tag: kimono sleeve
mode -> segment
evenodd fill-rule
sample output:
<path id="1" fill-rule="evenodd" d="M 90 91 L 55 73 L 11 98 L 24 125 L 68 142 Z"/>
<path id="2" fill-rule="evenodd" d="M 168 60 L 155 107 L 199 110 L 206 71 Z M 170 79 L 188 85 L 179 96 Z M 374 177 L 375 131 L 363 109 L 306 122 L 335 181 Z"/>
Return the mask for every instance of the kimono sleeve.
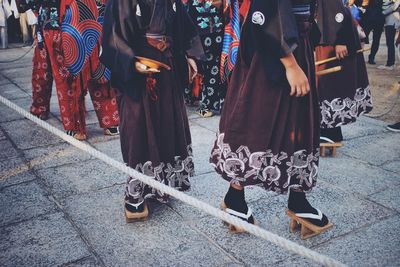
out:
<path id="1" fill-rule="evenodd" d="M 326 45 L 344 44 L 340 42 L 342 42 L 343 38 L 339 33 L 343 34 L 345 26 L 349 14 L 346 10 L 346 8 L 341 0 L 318 0 L 318 4 L 317 17 L 316 19 L 322 35 L 321 40 L 321 44 Z M 341 39 L 340 41 L 337 39 Z"/>
<path id="2" fill-rule="evenodd" d="M 297 48 L 298 42 L 298 31 L 296 22 L 294 17 L 290 0 L 254 0 L 251 4 L 248 16 L 252 29 L 253 39 L 261 51 L 268 51 L 269 55 L 278 58 L 284 57 L 291 53 Z"/>
<path id="3" fill-rule="evenodd" d="M 135 17 L 137 2 L 136 0 L 108 0 L 106 6 L 105 15 L 104 19 L 102 39 L 102 48 L 103 50 L 100 59 L 103 64 L 111 70 L 111 82 L 113 86 L 122 91 L 128 90 L 128 87 L 132 85 L 134 77 L 137 73 L 135 72 L 134 65 L 135 50 L 133 46 L 135 35 L 137 35 L 138 27 Z"/>
<path id="4" fill-rule="evenodd" d="M 183 28 L 178 29 L 180 36 L 182 46 L 180 48 L 178 44 L 179 49 L 183 49 L 188 57 L 194 58 L 198 60 L 206 60 L 205 54 L 201 40 L 196 27 L 188 12 L 188 7 L 184 5 L 181 1 L 177 1 L 178 11 L 179 13 L 178 28 L 180 23 L 181 27 Z"/>
<path id="5" fill-rule="evenodd" d="M 359 39 L 353 19 L 351 12 L 348 8 L 343 5 L 342 0 L 318 0 L 317 22 L 322 34 L 320 45 L 329 45 L 333 46 L 338 45 L 346 45 L 350 53 L 354 53 L 357 49 L 361 48 Z"/>

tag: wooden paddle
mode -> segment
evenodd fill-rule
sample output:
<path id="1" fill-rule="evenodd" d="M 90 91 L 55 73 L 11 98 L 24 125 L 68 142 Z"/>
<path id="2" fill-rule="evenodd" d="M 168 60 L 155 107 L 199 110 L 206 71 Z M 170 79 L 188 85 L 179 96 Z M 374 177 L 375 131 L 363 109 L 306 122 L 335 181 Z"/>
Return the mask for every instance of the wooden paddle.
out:
<path id="1" fill-rule="evenodd" d="M 338 59 L 337 57 L 333 57 L 319 61 L 315 62 L 316 67 L 317 66 L 330 62 L 334 61 Z M 361 49 L 357 51 L 357 53 L 361 53 L 371 50 L 371 48 L 366 48 L 368 49 Z"/>
<path id="2" fill-rule="evenodd" d="M 322 76 L 333 73 L 341 71 L 343 68 L 342 66 L 339 66 L 335 67 L 323 70 L 316 73 L 317 76 Z"/>

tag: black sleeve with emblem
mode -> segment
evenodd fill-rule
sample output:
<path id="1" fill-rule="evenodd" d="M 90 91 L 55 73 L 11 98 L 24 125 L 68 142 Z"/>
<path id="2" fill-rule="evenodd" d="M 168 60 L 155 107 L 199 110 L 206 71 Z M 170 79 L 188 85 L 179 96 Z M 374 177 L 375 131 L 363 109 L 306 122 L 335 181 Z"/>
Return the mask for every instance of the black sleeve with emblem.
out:
<path id="1" fill-rule="evenodd" d="M 291 53 L 296 49 L 298 40 L 298 34 L 297 25 L 292 10 L 292 6 L 290 0 L 271 0 L 267 1 L 263 0 L 253 0 L 250 9 L 248 17 L 251 21 L 253 38 L 256 42 L 256 46 L 259 46 L 263 51 L 267 51 L 271 56 L 281 58 L 286 56 Z"/>
<path id="2" fill-rule="evenodd" d="M 346 45 L 350 53 L 353 53 L 358 50 L 361 46 L 356 32 L 357 30 L 353 22 L 353 18 L 351 14 L 350 10 L 343 5 L 342 0 L 318 0 L 318 5 L 317 22 L 320 29 L 322 35 L 320 45 Z"/>
<path id="3" fill-rule="evenodd" d="M 251 51 L 255 48 L 262 57 L 266 75 L 273 83 L 279 83 L 285 80 L 285 70 L 283 65 L 281 64 L 280 59 L 288 55 L 294 51 L 298 45 L 298 32 L 297 25 L 292 10 L 292 5 L 290 0 L 252 0 L 246 23 L 250 25 L 250 34 L 251 42 L 247 42 L 249 44 L 247 49 L 242 49 L 245 61 L 250 65 L 253 53 Z M 247 36 L 242 36 L 242 38 L 247 38 Z"/>
<path id="4" fill-rule="evenodd" d="M 137 73 L 134 66 L 135 50 L 134 46 L 135 40 L 139 35 L 140 30 L 136 14 L 137 12 L 137 0 L 107 0 L 103 29 L 102 48 L 103 50 L 100 58 L 103 64 L 111 70 L 111 83 L 113 87 L 132 96 L 137 99 L 140 95 L 140 80 L 143 80 L 143 76 Z"/>

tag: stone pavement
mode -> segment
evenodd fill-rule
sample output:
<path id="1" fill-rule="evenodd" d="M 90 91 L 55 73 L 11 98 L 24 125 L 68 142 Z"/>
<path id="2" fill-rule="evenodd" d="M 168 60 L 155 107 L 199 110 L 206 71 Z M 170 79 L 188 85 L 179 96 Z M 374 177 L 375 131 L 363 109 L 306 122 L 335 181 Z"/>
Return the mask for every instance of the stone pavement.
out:
<path id="1" fill-rule="evenodd" d="M 79 151 L 0 104 L 0 266 L 276 266 L 316 266 L 312 261 L 301 258 L 271 244 L 247 234 L 231 235 L 220 221 L 173 199 L 166 206 L 151 202 L 151 215 L 148 221 L 134 224 L 126 224 L 123 215 L 123 196 L 125 176 L 101 162 Z M 357 123 L 344 128 L 345 146 L 339 150 L 337 158 L 325 158 L 321 159 L 319 184 L 310 196 L 310 201 L 327 213 L 335 225 L 331 231 L 306 241 L 300 240 L 299 236 L 288 232 L 288 219 L 285 215 L 286 198 L 255 188 L 246 191 L 248 201 L 262 227 L 293 241 L 352 266 L 400 266 L 400 141 L 400 135 L 388 132 L 381 121 L 363 117 Z M 219 118 L 201 119 L 189 108 L 197 175 L 192 180 L 192 190 L 188 193 L 217 207 L 226 190 L 228 185 L 214 173 L 208 163 L 209 153 L 214 140 Z M 0 65 L 0 93 L 25 109 L 29 108 L 31 93 L 31 54 L 18 62 Z M 118 138 L 104 137 L 99 127 L 92 106 L 88 100 L 88 143 L 116 159 L 121 160 Z M 56 95 L 52 99 L 52 111 L 49 123 L 61 128 Z M 0 61 L 15 58 L 27 48 L 0 51 Z"/>

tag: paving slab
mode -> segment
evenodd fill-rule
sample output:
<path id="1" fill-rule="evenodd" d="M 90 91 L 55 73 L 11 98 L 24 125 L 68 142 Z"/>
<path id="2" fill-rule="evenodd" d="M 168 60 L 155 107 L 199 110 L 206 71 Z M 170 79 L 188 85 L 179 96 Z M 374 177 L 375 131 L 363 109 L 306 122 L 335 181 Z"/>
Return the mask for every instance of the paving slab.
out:
<path id="1" fill-rule="evenodd" d="M 31 97 L 32 97 L 32 83 L 30 82 L 26 82 L 24 83 L 18 83 L 18 87 Z"/>
<path id="2" fill-rule="evenodd" d="M 38 126 L 34 123 L 26 119 L 24 120 L 20 120 L 3 123 L 2 126 L 3 130 L 7 133 L 19 149 L 30 149 L 35 147 L 46 146 L 60 143 L 63 141 L 54 135 Z"/>
<path id="3" fill-rule="evenodd" d="M 400 174 L 400 160 L 396 160 L 394 161 L 390 161 L 382 165 L 381 168 L 382 168 L 386 170 L 394 172 Z"/>
<path id="4" fill-rule="evenodd" d="M 13 146 L 11 142 L 7 140 L 1 140 L 0 143 L 0 160 L 9 159 L 10 159 L 14 158 L 18 156 L 18 152 L 17 151 Z"/>
<path id="5" fill-rule="evenodd" d="M 62 213 L 55 213 L 6 227 L 0 229 L 0 234 L 2 241 L 0 244 L 0 264 L 5 267 L 24 266 L 60 266 L 66 263 L 72 262 L 91 255 L 76 231 L 64 217 Z"/>
<path id="6" fill-rule="evenodd" d="M 334 238 L 350 233 L 361 227 L 381 220 L 396 213 L 390 210 L 366 200 L 361 200 L 349 193 L 337 189 L 325 183 L 320 183 L 320 187 L 315 189 L 313 193 L 309 195 L 308 200 L 315 206 L 324 211 L 335 225 L 331 230 L 316 237 L 303 241 L 299 238 L 299 234 L 293 234 L 289 232 L 289 218 L 285 215 L 285 210 L 287 203 L 287 196 L 270 196 L 252 203 L 250 205 L 257 220 L 261 227 L 274 233 L 307 247 L 312 247 L 325 242 L 329 242 Z M 231 254 L 252 266 L 269 266 L 278 261 L 284 260 L 289 254 L 284 250 L 252 236 L 245 234 L 240 237 L 230 234 L 226 226 L 224 226 L 220 220 L 206 216 L 196 222 L 196 226 L 208 236 Z"/>
<path id="7" fill-rule="evenodd" d="M 32 57 L 31 55 L 29 59 L 27 55 L 27 57 L 22 59 L 17 62 L 9 63 L 8 64 L 0 63 L 0 70 L 1 72 L 11 69 L 9 68 L 18 69 L 30 68 L 32 65 Z M 16 55 L 12 57 L 13 60 L 23 53 L 18 54 L 20 55 Z M 3 49 L 2 52 L 4 51 Z M 10 56 L 9 58 L 11 58 Z"/>
<path id="8" fill-rule="evenodd" d="M 34 181 L 25 183 L 0 189 L 0 200 L 1 205 L 0 214 L 0 226 L 24 220 L 28 220 L 43 214 L 54 212 L 56 211 L 55 205 L 48 199 L 45 191 L 41 189 L 39 185 Z"/>
<path id="9" fill-rule="evenodd" d="M 98 126 L 99 122 L 98 119 L 94 110 L 92 111 L 87 111 L 86 114 L 86 124 L 97 124 Z"/>
<path id="10" fill-rule="evenodd" d="M 9 85 L 4 85 L 0 86 L 0 95 L 10 100 L 14 100 L 16 99 L 28 97 L 30 98 L 30 95 L 28 94 L 24 91 L 14 84 L 7 84 Z"/>
<path id="11" fill-rule="evenodd" d="M 24 182 L 36 179 L 36 177 L 29 168 L 24 159 L 17 157 L 19 158 L 14 158 L 10 159 L 0 160 L 0 189 L 4 187 Z"/>
<path id="12" fill-rule="evenodd" d="M 217 173 L 213 172 L 212 173 L 200 175 L 191 178 L 191 190 L 186 193 L 213 206 L 218 209 L 229 187 L 229 183 L 221 178 Z M 208 216 L 207 214 L 193 207 L 179 201 L 172 199 L 168 204 L 176 211 L 187 220 L 196 220 L 201 217 Z M 265 191 L 261 188 L 257 187 L 247 187 L 246 190 L 246 199 L 248 203 L 252 203 L 257 201 L 266 197 L 272 197 L 277 195 L 273 193 Z"/>
<path id="13" fill-rule="evenodd" d="M 292 266 L 301 267 L 322 267 L 322 265 L 318 264 L 313 261 L 306 258 L 302 258 L 302 257 L 296 255 L 296 256 L 289 257 L 283 260 L 278 261 L 273 264 L 274 267 L 294 267 Z"/>
<path id="14" fill-rule="evenodd" d="M 119 139 L 119 136 L 108 136 L 104 135 L 104 129 L 100 128 L 99 124 L 97 123 L 93 124 L 87 124 L 86 126 L 88 139 L 89 143 L 93 144 L 111 141 L 111 140 L 115 140 Z M 121 146 L 116 147 L 119 149 L 120 147 Z"/>
<path id="15" fill-rule="evenodd" d="M 356 158 L 369 163 L 373 165 L 379 166 L 389 161 L 400 160 L 400 148 L 399 135 L 396 133 L 391 133 L 387 132 L 382 134 L 367 136 L 355 139 L 350 142 L 346 142 L 345 146 L 339 149 L 340 153 Z"/>
<path id="16" fill-rule="evenodd" d="M 392 186 L 387 188 L 387 189 L 380 192 L 372 195 L 368 197 L 370 199 L 385 206 L 397 211 L 398 212 L 400 212 L 400 186 L 398 185 L 396 186 Z"/>
<path id="17" fill-rule="evenodd" d="M 3 131 L 0 129 L 0 140 L 5 140 L 6 138 L 6 136 L 5 136 Z"/>
<path id="18" fill-rule="evenodd" d="M 17 68 L 13 67 L 15 68 L 9 68 L 5 70 L 2 70 L 2 75 L 9 79 L 10 80 L 14 83 L 18 84 L 21 83 L 26 83 L 31 81 L 32 77 L 32 72 L 31 68 Z"/>
<path id="19" fill-rule="evenodd" d="M 353 158 L 342 156 L 332 158 L 321 158 L 319 168 L 320 174 L 320 178 L 325 181 L 337 186 L 347 191 L 357 193 L 364 195 L 369 195 L 391 186 L 400 184 L 400 176 L 392 172 L 384 170 L 381 168 L 365 163 Z"/>
<path id="20" fill-rule="evenodd" d="M 220 116 L 214 116 L 210 118 L 203 118 L 193 119 L 190 121 L 194 124 L 198 124 L 198 125 L 210 130 L 211 132 L 212 130 L 215 134 L 218 131 L 219 127 Z"/>
<path id="21" fill-rule="evenodd" d="M 120 148 L 121 146 L 119 137 L 113 137 L 115 138 L 110 138 L 111 140 L 104 142 L 94 142 L 97 140 L 91 139 L 89 141 L 93 147 L 104 153 L 110 157 L 121 162 L 123 162 L 122 153 Z"/>
<path id="22" fill-rule="evenodd" d="M 342 130 L 345 143 L 346 145 L 346 141 L 349 141 L 355 138 L 357 138 L 370 135 L 374 135 L 382 133 L 387 132 L 386 128 L 386 124 L 384 122 L 363 116 L 362 116 L 354 123 L 342 127 Z"/>
<path id="23" fill-rule="evenodd" d="M 210 164 L 209 160 L 212 148 L 216 137 L 215 133 L 207 129 L 196 124 L 191 121 L 190 123 L 190 127 L 192 139 L 193 151 L 194 157 L 195 171 L 196 175 L 200 175 L 206 173 L 213 172 L 213 169 Z"/>
<path id="24" fill-rule="evenodd" d="M 399 257 L 400 253 L 400 237 L 398 229 L 400 228 L 400 216 L 397 215 L 373 224 L 373 225 L 366 227 L 342 237 L 331 241 L 323 245 L 314 248 L 317 252 L 326 254 L 350 266 L 374 266 L 378 267 L 385 266 L 400 266 L 400 261 Z"/>
<path id="25" fill-rule="evenodd" d="M 220 266 L 232 262 L 233 260 L 211 244 L 201 235 L 187 226 L 179 216 L 165 205 L 157 205 L 151 208 L 151 215 L 147 221 L 130 224 L 126 223 L 123 214 L 123 188 L 119 186 L 87 194 L 66 198 L 66 209 L 75 222 L 82 231 L 107 266 L 187 266 L 191 265 L 198 266 Z M 119 240 L 116 247 L 115 240 Z"/>
<path id="26" fill-rule="evenodd" d="M 1 103 L 0 104 L 0 123 L 5 122 L 7 122 L 17 120 L 23 120 L 24 118 L 23 116 L 11 109 Z M 31 103 L 31 99 L 29 98 L 20 98 L 22 99 L 13 100 L 13 102 L 22 108 L 28 111 L 30 107 Z"/>
<path id="27" fill-rule="evenodd" d="M 11 84 L 11 81 L 4 76 L 0 74 L 0 87 L 4 87 L 2 86 L 7 85 Z"/>
<path id="28" fill-rule="evenodd" d="M 65 165 L 57 167 L 44 169 L 37 171 L 38 175 L 42 178 L 52 191 L 55 196 L 59 199 L 72 195 L 81 194 L 86 194 L 91 191 L 95 191 L 105 187 L 109 187 L 115 184 L 123 184 L 126 180 L 127 176 L 119 172 L 100 161 L 96 160 L 90 160 L 88 161 Z"/>
<path id="29" fill-rule="evenodd" d="M 67 143 L 60 144 L 52 145 L 46 147 L 42 147 L 25 150 L 23 152 L 27 161 L 31 167 L 37 170 L 60 166 L 73 163 L 77 163 L 91 159 L 93 159 L 89 154 L 85 153 L 71 145 Z"/>
<path id="30" fill-rule="evenodd" d="M 84 258 L 71 263 L 64 264 L 63 267 L 98 267 L 103 266 L 93 257 L 86 257 Z"/>

